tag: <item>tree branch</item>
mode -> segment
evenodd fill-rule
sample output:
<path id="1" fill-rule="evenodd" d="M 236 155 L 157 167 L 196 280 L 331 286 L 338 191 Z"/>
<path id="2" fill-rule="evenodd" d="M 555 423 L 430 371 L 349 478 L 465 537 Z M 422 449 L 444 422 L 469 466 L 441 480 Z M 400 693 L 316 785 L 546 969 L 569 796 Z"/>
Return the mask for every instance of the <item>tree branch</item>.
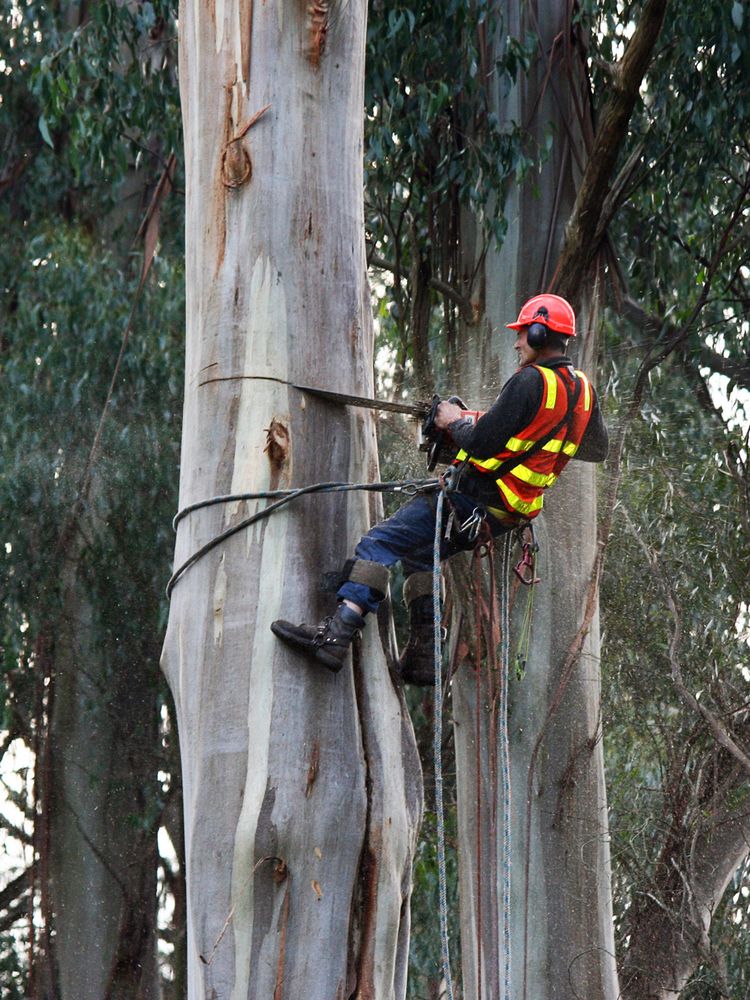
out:
<path id="1" fill-rule="evenodd" d="M 432 276 L 429 281 L 429 286 L 455 303 L 464 313 L 468 322 L 473 322 L 473 309 L 471 301 L 462 295 L 457 289 L 445 282 Z M 368 262 L 370 266 L 393 273 L 399 281 L 403 276 L 400 267 L 396 264 L 374 254 L 368 257 Z"/>
<path id="2" fill-rule="evenodd" d="M 565 240 L 552 285 L 555 291 L 575 302 L 579 297 L 579 290 L 599 247 L 596 236 L 619 153 L 627 135 L 627 128 L 637 99 L 640 86 L 650 63 L 655 45 L 664 21 L 668 0 L 647 0 L 637 27 L 615 72 L 611 95 L 600 116 L 599 126 L 578 193 L 572 215 L 566 228 Z"/>
<path id="3" fill-rule="evenodd" d="M 13 879 L 0 893 L 0 911 L 8 910 L 15 903 L 27 892 L 30 886 L 30 871 L 26 869 Z"/>
<path id="4" fill-rule="evenodd" d="M 704 345 L 701 349 L 698 360 L 701 367 L 709 368 L 712 373 L 726 376 L 732 385 L 746 389 L 750 388 L 750 360 L 739 361 L 726 358 L 717 352 Z"/>

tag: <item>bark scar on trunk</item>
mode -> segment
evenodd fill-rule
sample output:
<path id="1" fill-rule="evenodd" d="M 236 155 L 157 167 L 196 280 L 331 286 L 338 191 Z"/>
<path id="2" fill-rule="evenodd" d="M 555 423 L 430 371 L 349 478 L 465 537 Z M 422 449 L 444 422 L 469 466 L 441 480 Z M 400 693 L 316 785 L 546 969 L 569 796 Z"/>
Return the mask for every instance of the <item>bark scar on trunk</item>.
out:
<path id="1" fill-rule="evenodd" d="M 308 770 L 305 794 L 306 798 L 309 798 L 312 792 L 312 789 L 318 774 L 320 749 L 318 740 L 313 743 Z"/>
<path id="2" fill-rule="evenodd" d="M 273 472 L 280 473 L 288 458 L 290 439 L 289 431 L 285 424 L 273 417 L 269 428 L 265 429 L 266 437 L 266 444 L 264 451 L 268 456 Z"/>
<path id="3" fill-rule="evenodd" d="M 361 941 L 357 972 L 357 997 L 361 1000 L 375 1000 L 375 940 L 378 893 L 378 855 L 382 840 L 379 830 L 371 830 L 371 845 L 365 848 L 360 865 L 360 877 L 362 889 L 362 922 Z"/>

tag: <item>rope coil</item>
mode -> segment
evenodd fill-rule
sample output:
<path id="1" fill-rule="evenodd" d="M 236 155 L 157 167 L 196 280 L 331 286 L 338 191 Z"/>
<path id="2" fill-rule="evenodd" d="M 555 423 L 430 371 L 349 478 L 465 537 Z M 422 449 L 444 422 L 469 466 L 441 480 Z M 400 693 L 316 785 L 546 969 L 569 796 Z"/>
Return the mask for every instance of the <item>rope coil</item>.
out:
<path id="1" fill-rule="evenodd" d="M 214 548 L 233 535 L 261 520 L 293 500 L 305 495 L 324 492 L 328 493 L 358 491 L 383 492 L 401 492 L 414 496 L 417 492 L 437 488 L 438 479 L 419 480 L 404 480 L 359 484 L 330 482 L 314 484 L 295 489 L 221 495 L 198 501 L 178 511 L 172 522 L 174 531 L 188 514 L 213 505 L 252 500 L 272 499 L 276 501 L 226 529 L 197 550 L 174 571 L 166 586 L 166 594 L 169 599 L 178 580 L 193 564 Z"/>

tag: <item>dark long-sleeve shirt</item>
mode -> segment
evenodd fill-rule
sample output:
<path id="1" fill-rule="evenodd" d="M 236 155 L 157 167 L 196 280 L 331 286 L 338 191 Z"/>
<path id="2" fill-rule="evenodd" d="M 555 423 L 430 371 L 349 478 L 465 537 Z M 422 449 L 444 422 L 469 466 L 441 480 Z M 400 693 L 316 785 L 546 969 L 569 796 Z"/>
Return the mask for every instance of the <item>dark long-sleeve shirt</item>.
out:
<path id="1" fill-rule="evenodd" d="M 544 389 L 544 378 L 532 365 L 520 369 L 511 376 L 488 411 L 475 422 L 466 418 L 454 421 L 448 428 L 455 444 L 477 459 L 490 459 L 501 452 L 509 438 L 516 436 L 531 422 L 542 404 Z M 575 458 L 586 462 L 602 462 L 606 458 L 609 445 L 608 436 L 596 395 L 592 388 L 593 399 L 591 415 Z M 488 500 L 497 496 L 497 488 L 490 477 L 467 468 L 469 492 L 481 499 Z M 567 357 L 561 356 L 538 363 L 544 367 L 555 369 L 572 365 Z"/>

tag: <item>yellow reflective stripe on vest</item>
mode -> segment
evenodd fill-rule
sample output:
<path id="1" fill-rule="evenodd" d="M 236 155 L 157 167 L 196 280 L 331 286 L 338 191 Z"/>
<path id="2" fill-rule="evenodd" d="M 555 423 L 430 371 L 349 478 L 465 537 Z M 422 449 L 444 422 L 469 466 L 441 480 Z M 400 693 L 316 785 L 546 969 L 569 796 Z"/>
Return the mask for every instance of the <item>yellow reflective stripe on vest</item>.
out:
<path id="1" fill-rule="evenodd" d="M 575 374 L 580 378 L 583 384 L 584 392 L 584 409 L 587 413 L 591 407 L 591 389 L 589 381 L 585 373 L 579 370 L 575 370 Z"/>
<path id="2" fill-rule="evenodd" d="M 473 465 L 486 471 L 493 471 L 499 467 L 502 463 L 500 459 L 493 458 L 482 460 L 470 456 L 462 449 L 456 454 L 456 461 L 463 461 L 468 457 Z"/>
<path id="3" fill-rule="evenodd" d="M 554 409 L 556 404 L 558 380 L 553 370 L 545 367 L 539 367 L 538 369 L 542 374 L 546 382 L 547 388 L 547 396 L 545 404 L 545 409 Z"/>
<path id="4" fill-rule="evenodd" d="M 538 473 L 528 468 L 525 464 L 520 463 L 511 470 L 511 474 L 517 477 L 528 484 L 539 487 L 546 488 L 554 484 L 558 477 L 555 473 Z"/>
<path id="5" fill-rule="evenodd" d="M 560 439 L 555 438 L 543 445 L 541 450 L 556 453 L 562 451 L 565 455 L 572 456 L 577 452 L 579 446 L 571 442 L 563 441 Z"/>
<path id="6" fill-rule="evenodd" d="M 516 452 L 528 451 L 535 443 L 535 441 L 530 439 L 522 439 L 514 437 L 510 437 L 504 446 L 508 450 Z"/>
<path id="7" fill-rule="evenodd" d="M 520 499 L 502 479 L 498 479 L 497 484 L 508 504 L 513 510 L 525 515 L 529 515 L 541 509 L 543 505 L 543 494 L 541 494 L 532 501 L 526 502 Z"/>

